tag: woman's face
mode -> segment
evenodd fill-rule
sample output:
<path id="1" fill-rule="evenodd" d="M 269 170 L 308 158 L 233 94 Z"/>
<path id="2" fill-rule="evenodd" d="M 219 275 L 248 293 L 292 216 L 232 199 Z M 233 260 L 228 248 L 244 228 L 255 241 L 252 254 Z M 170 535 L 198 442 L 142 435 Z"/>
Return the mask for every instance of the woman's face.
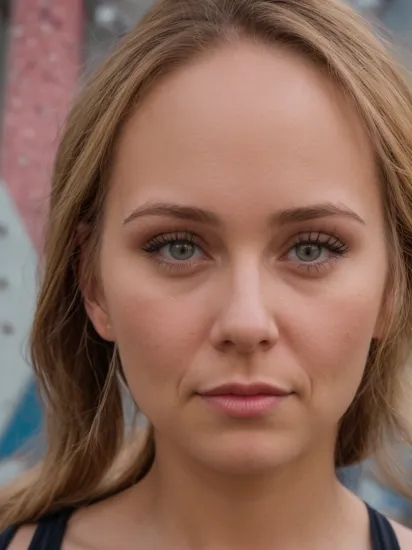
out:
<path id="1" fill-rule="evenodd" d="M 139 407 L 154 425 L 159 453 L 164 448 L 222 471 L 260 470 L 284 464 L 312 453 L 323 453 L 331 462 L 338 424 L 353 399 L 362 378 L 371 340 L 380 336 L 381 312 L 387 269 L 383 218 L 372 152 L 360 121 L 334 84 L 313 65 L 293 53 L 246 42 L 224 47 L 165 78 L 146 98 L 126 126 L 118 144 L 106 208 L 100 259 L 100 287 L 85 298 L 88 313 L 101 337 L 117 342 L 128 387 Z"/>

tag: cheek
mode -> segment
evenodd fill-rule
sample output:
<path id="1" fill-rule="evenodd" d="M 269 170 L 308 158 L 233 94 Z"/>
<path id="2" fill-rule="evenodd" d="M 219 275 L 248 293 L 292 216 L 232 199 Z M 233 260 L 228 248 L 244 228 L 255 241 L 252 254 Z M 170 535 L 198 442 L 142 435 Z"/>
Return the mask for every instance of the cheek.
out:
<path id="1" fill-rule="evenodd" d="M 364 282 L 355 284 L 349 277 L 346 282 L 335 288 L 331 286 L 319 295 L 299 301 L 299 322 L 292 331 L 292 319 L 289 324 L 289 330 L 285 328 L 290 341 L 290 347 L 296 351 L 298 362 L 307 377 L 310 397 L 310 406 L 312 410 L 319 413 L 318 417 L 334 423 L 340 419 L 353 400 L 363 375 L 371 342 L 379 316 L 384 282 L 374 285 L 371 278 L 369 286 Z"/>
<path id="2" fill-rule="evenodd" d="M 145 282 L 143 278 L 136 278 L 143 284 L 138 284 L 134 281 L 123 280 L 122 284 L 114 279 L 107 278 L 105 282 L 105 294 L 115 340 L 118 346 L 124 373 L 130 390 L 140 409 L 150 418 L 155 419 L 162 410 L 166 411 L 178 404 L 180 383 L 189 369 L 201 344 L 204 329 L 202 317 L 199 313 L 202 309 L 195 296 L 184 299 L 180 296 L 164 292 L 159 286 Z"/>

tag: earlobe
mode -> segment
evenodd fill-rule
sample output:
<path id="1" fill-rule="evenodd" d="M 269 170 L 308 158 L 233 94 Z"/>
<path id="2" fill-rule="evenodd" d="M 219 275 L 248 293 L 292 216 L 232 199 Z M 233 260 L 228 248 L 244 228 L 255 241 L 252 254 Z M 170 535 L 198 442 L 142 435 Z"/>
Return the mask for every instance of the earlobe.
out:
<path id="1" fill-rule="evenodd" d="M 93 300 L 84 299 L 84 303 L 86 312 L 94 328 L 99 335 L 103 340 L 114 342 L 115 341 L 113 332 L 109 317 L 106 311 L 100 304 Z"/>
<path id="2" fill-rule="evenodd" d="M 77 270 L 77 276 L 82 297 L 87 315 L 95 330 L 101 338 L 107 341 L 114 341 L 113 331 L 107 311 L 97 277 L 93 275 L 93 271 L 90 267 L 90 263 L 94 261 L 88 249 L 88 243 L 91 233 L 90 228 L 87 224 L 82 224 L 78 227 L 77 238 L 79 249 L 79 262 Z"/>

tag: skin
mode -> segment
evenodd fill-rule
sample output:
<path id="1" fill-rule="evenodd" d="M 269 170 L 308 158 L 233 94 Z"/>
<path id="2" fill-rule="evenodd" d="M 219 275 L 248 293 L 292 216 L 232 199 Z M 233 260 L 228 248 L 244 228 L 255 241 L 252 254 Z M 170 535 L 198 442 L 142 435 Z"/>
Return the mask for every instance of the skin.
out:
<path id="1" fill-rule="evenodd" d="M 247 42 L 223 47 L 170 75 L 150 93 L 128 123 L 119 141 L 105 214 L 100 257 L 100 286 L 84 289 L 86 309 L 99 335 L 117 343 L 129 388 L 138 405 L 155 427 L 157 455 L 154 467 L 141 483 L 117 496 L 76 513 L 70 523 L 64 548 L 73 550 L 121 548 L 170 548 L 283 550 L 370 549 L 368 520 L 364 505 L 340 486 L 335 477 L 333 457 L 338 423 L 352 401 L 361 380 L 371 339 L 380 337 L 384 314 L 382 307 L 387 268 L 382 209 L 371 146 L 353 109 L 335 86 L 309 62 L 293 53 Z M 293 392 L 264 417 L 235 420 L 215 410 L 196 393 L 230 381 L 265 381 Z M 190 259 L 175 259 L 180 249 L 166 244 L 149 255 L 146 249 L 157 235 L 176 239 L 189 239 L 183 251 Z M 176 217 L 176 205 L 208 211 L 215 220 L 195 220 Z M 410 532 L 396 525 L 402 548 L 412 548 Z M 146 212 L 148 207 L 175 204 L 173 211 Z M 309 238 L 322 243 L 309 249 L 300 244 Z M 342 255 L 328 246 L 337 242 Z"/>

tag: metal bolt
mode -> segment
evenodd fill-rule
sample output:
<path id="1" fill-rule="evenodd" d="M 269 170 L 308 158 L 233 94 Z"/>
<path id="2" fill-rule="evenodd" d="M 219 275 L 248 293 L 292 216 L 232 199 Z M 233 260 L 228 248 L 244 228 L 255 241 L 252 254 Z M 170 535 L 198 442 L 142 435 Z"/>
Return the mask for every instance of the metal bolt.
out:
<path id="1" fill-rule="evenodd" d="M 0 277 L 0 291 L 5 290 L 7 289 L 9 285 L 9 281 L 4 277 Z"/>
<path id="2" fill-rule="evenodd" d="M 14 333 L 14 328 L 11 323 L 5 322 L 0 322 L 0 333 L 7 336 L 10 335 Z"/>
<path id="3" fill-rule="evenodd" d="M 0 222 L 0 238 L 2 238 L 6 237 L 8 233 L 8 229 L 6 225 Z"/>

